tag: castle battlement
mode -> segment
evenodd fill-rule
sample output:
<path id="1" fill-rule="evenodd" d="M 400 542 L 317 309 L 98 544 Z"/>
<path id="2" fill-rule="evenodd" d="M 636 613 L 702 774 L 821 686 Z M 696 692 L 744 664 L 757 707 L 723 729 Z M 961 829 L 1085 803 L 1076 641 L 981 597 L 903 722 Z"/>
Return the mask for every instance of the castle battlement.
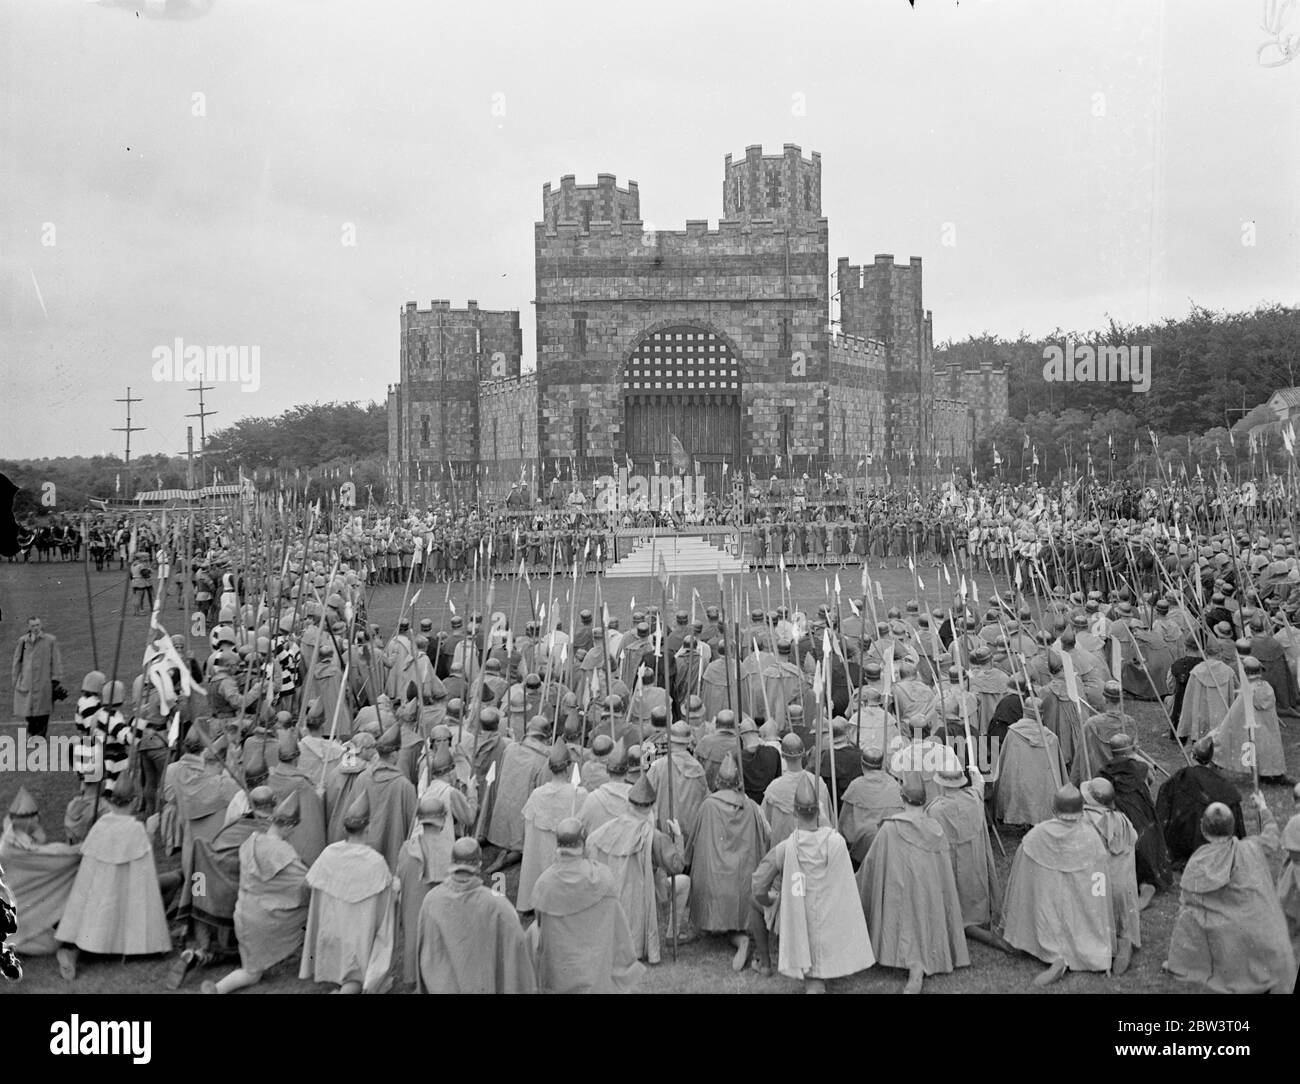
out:
<path id="1" fill-rule="evenodd" d="M 655 246 L 677 246 L 685 250 L 694 243 L 707 245 L 710 241 L 747 236 L 753 238 L 771 238 L 783 244 L 786 236 L 797 237 L 811 233 L 821 236 L 829 227 L 825 217 L 810 221 L 810 227 L 792 228 L 781 221 L 770 218 L 739 219 L 725 218 L 718 220 L 716 228 L 709 228 L 709 220 L 687 220 L 683 229 L 670 230 L 649 228 L 643 220 L 610 221 L 594 219 L 585 224 L 574 222 L 539 222 L 535 224 L 538 237 L 566 241 L 582 239 L 595 240 L 606 238 L 631 239 L 634 243 L 651 249 Z"/>
<path id="2" fill-rule="evenodd" d="M 884 369 L 886 364 L 886 348 L 884 342 L 860 336 L 833 333 L 829 340 L 831 362 Z"/>
<path id="3" fill-rule="evenodd" d="M 428 308 L 420 309 L 417 301 L 407 301 L 401 314 L 404 318 L 412 315 L 419 316 L 428 316 L 438 313 L 465 315 L 473 314 L 482 317 L 511 317 L 518 323 L 519 314 L 518 310 L 500 310 L 480 309 L 477 300 L 467 300 L 464 308 L 453 308 L 450 300 L 433 299 Z"/>
<path id="4" fill-rule="evenodd" d="M 614 174 L 600 173 L 595 185 L 578 185 L 573 174 L 561 176 L 559 189 L 554 189 L 549 182 L 543 185 L 543 219 L 548 226 L 576 223 L 583 227 L 597 221 L 616 222 L 640 219 L 639 191 L 637 182 L 629 180 L 626 188 L 619 188 Z"/>
<path id="5" fill-rule="evenodd" d="M 796 159 L 809 167 L 816 166 L 819 170 L 821 158 L 820 152 L 813 151 L 810 158 L 802 158 L 801 149 L 797 144 L 785 143 L 781 153 L 765 155 L 761 144 L 747 146 L 744 153 L 743 160 L 748 161 L 756 160 L 766 162 L 783 162 L 790 159 Z M 733 154 L 727 153 L 724 162 L 725 168 L 730 168 L 733 162 Z"/>
<path id="6" fill-rule="evenodd" d="M 516 395 L 522 391 L 535 390 L 537 382 L 537 372 L 533 371 L 519 376 L 492 380 L 484 380 L 479 382 L 479 394 L 481 399 L 488 399 Z"/>
<path id="7" fill-rule="evenodd" d="M 911 257 L 907 263 L 896 263 L 893 254 L 876 254 L 871 264 L 864 265 L 851 263 L 847 257 L 840 257 L 837 262 L 835 274 L 838 290 L 861 290 L 867 287 L 872 276 L 890 272 L 913 272 L 919 276 L 923 265 L 921 257 Z"/>
<path id="8" fill-rule="evenodd" d="M 974 365 L 954 362 L 936 366 L 936 370 L 940 375 L 949 376 L 954 374 L 978 376 L 984 373 L 1004 373 L 1007 368 L 1006 360 L 984 360 Z"/>
<path id="9" fill-rule="evenodd" d="M 626 196 L 638 193 L 638 182 L 629 179 L 626 188 L 618 188 L 615 174 L 599 173 L 595 184 L 577 185 L 574 173 L 563 175 L 560 180 L 560 191 L 570 191 L 576 194 L 587 193 L 596 193 L 610 191 Z M 546 181 L 543 185 L 544 200 L 553 190 L 551 183 Z"/>

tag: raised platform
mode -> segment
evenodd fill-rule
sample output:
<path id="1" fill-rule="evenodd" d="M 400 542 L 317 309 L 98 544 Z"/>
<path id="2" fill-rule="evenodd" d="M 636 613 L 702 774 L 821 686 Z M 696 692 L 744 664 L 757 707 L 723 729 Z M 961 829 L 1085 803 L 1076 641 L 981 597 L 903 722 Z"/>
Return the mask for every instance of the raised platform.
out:
<path id="1" fill-rule="evenodd" d="M 629 554 L 607 568 L 606 577 L 647 577 L 659 574 L 661 558 L 668 575 L 713 575 L 720 571 L 724 574 L 736 574 L 748 571 L 747 566 L 735 556 L 697 535 L 681 535 L 667 534 L 651 540 L 639 542 Z"/>

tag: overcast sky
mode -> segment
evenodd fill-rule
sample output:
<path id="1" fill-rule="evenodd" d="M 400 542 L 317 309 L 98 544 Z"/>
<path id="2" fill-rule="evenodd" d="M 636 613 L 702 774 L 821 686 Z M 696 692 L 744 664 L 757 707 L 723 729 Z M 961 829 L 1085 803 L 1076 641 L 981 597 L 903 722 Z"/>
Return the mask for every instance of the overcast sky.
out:
<path id="1" fill-rule="evenodd" d="M 413 0 L 154 0 L 136 5 L 63 0 L 0 0 L 0 367 L 0 456 L 17 457 L 121 451 L 119 396 L 134 388 L 137 453 L 181 452 L 196 396 L 151 378 L 153 348 L 175 341 L 260 347 L 261 389 L 250 393 L 228 384 L 211 393 L 212 426 L 314 400 L 381 399 L 398 374 L 398 313 L 405 301 L 438 298 L 522 311 L 526 366 L 532 366 L 533 224 L 541 215 L 541 185 L 568 172 L 591 184 L 599 171 L 639 181 L 643 219 L 663 230 L 720 215 L 723 157 L 758 142 L 774 153 L 787 141 L 821 153 L 831 257 L 922 256 L 936 342 L 987 330 L 1008 335 L 1184 315 L 1191 302 L 1229 310 L 1297 300 L 1300 264 L 1300 61 L 1268 70 L 1258 63 L 1264 0 L 1141 0 L 1060 2 L 900 0 L 601 3 Z"/>

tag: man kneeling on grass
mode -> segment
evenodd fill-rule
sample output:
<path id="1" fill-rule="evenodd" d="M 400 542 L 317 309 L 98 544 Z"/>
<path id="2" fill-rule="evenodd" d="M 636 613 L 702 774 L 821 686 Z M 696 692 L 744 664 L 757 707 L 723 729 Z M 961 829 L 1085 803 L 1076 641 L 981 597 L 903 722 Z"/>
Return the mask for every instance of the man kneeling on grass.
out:
<path id="1" fill-rule="evenodd" d="M 778 968 L 783 975 L 804 980 L 806 993 L 825 993 L 826 980 L 849 975 L 873 966 L 875 959 L 846 844 L 839 832 L 826 824 L 819 827 L 820 805 L 811 774 L 804 773 L 794 789 L 793 808 L 795 820 L 793 830 L 767 853 L 752 876 L 753 908 L 749 929 L 755 945 L 755 968 L 763 975 L 771 975 L 770 931 L 779 935 Z"/>
<path id="2" fill-rule="evenodd" d="M 1014 859 L 1005 896 L 1003 937 L 1012 948 L 1023 951 L 1049 965 L 1034 981 L 1036 986 L 1047 986 L 1059 980 L 1067 969 L 1078 971 L 1110 971 L 1115 938 L 1111 891 L 1108 881 L 1108 851 L 1099 834 L 1084 817 L 1084 803 L 1080 790 L 1068 785 L 1058 790 L 1053 801 L 1053 817 L 1033 827 L 1025 836 Z"/>

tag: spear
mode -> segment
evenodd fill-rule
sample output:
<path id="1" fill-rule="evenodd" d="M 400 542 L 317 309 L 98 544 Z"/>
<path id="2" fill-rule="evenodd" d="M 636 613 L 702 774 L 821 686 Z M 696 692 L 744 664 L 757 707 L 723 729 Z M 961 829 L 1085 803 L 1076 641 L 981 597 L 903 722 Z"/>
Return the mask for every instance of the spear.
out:
<path id="1" fill-rule="evenodd" d="M 558 720 L 563 700 L 563 695 L 556 695 L 553 716 L 552 744 L 554 744 L 558 736 Z M 568 643 L 561 645 L 560 652 L 560 667 L 562 671 L 566 665 Z"/>
<path id="2" fill-rule="evenodd" d="M 673 712 L 670 712 L 666 771 L 668 788 L 668 816 L 670 826 L 674 823 L 673 751 L 671 737 L 671 727 Z M 676 962 L 678 929 L 675 884 L 675 876 L 670 876 L 669 884 L 672 936 L 672 951 L 674 964 Z M 654 654 L 657 672 L 663 667 L 662 673 L 667 674 L 667 666 L 663 659 L 663 628 L 661 622 L 656 629 Z M 661 589 L 666 595 L 666 584 L 661 583 Z"/>
<path id="3" fill-rule="evenodd" d="M 838 790 L 833 733 L 833 702 L 831 669 L 833 661 L 833 650 L 829 629 L 823 629 L 823 657 L 826 663 L 825 677 L 825 692 L 827 721 L 831 727 L 829 756 L 831 773 L 831 791 L 833 824 L 838 825 L 839 819 Z M 818 743 L 820 746 L 822 726 L 818 724 Z M 817 775 L 820 776 L 820 755 L 817 760 Z"/>
<path id="4" fill-rule="evenodd" d="M 573 566 L 572 581 L 572 590 L 570 594 L 569 619 L 567 627 L 571 644 L 574 629 L 578 589 L 579 591 L 579 561 L 575 558 Z M 570 654 L 567 663 L 568 668 L 563 679 L 569 687 L 573 685 L 573 677 L 574 653 Z"/>
<path id="5" fill-rule="evenodd" d="M 1093 778 L 1086 736 L 1082 734 L 1082 722 L 1086 718 L 1083 702 L 1078 689 L 1077 678 L 1074 669 L 1072 656 L 1064 649 L 1060 653 L 1065 683 L 1068 697 L 1073 702 L 1080 719 L 1080 743 L 1084 759 L 1084 768 L 1087 778 Z"/>
<path id="6" fill-rule="evenodd" d="M 306 716 L 308 699 L 305 695 L 306 684 L 311 678 L 319 653 L 320 638 L 318 634 L 313 645 L 312 656 L 308 667 L 307 678 L 304 682 L 304 693 L 299 709 L 298 724 L 301 728 Z M 301 581 L 299 587 L 299 605 L 301 605 L 303 593 Z M 335 565 L 328 582 L 332 582 L 338 566 Z M 322 613 L 322 625 L 327 625 L 327 619 Z M 319 600 L 319 595 L 313 584 L 312 591 Z"/>
<path id="7" fill-rule="evenodd" d="M 960 692 L 959 698 L 964 734 L 966 743 L 968 768 L 973 771 L 976 766 L 973 742 L 969 722 L 969 700 L 966 694 L 965 680 L 960 651 L 954 653 L 953 662 L 957 669 L 959 679 L 958 683 Z M 950 624 L 953 619 L 951 609 L 948 615 Z"/>
<path id="8" fill-rule="evenodd" d="M 303 535 L 304 551 L 297 581 L 297 592 L 291 633 L 296 633 L 304 594 L 303 583 L 305 576 L 305 569 L 310 551 L 314 528 L 314 509 L 309 511 L 305 534 Z"/>
<path id="9" fill-rule="evenodd" d="M 518 598 L 520 590 L 520 585 L 524 578 L 523 561 L 521 557 L 520 561 L 518 573 L 515 578 L 515 583 L 512 594 L 512 601 L 508 627 L 511 633 L 512 639 L 515 626 Z"/>
<path id="10" fill-rule="evenodd" d="M 1254 793 L 1259 793 L 1260 789 L 1256 735 L 1257 725 L 1253 695 L 1253 690 L 1244 668 L 1243 658 L 1239 654 L 1237 663 L 1247 738 L 1247 742 L 1243 744 L 1241 757 L 1243 762 L 1248 760 L 1252 775 Z"/>
<path id="11" fill-rule="evenodd" d="M 542 614 L 543 621 L 549 621 L 553 623 L 554 605 L 554 581 L 558 547 L 557 541 L 552 534 L 550 538 L 551 548 L 550 573 L 548 588 L 547 604 Z M 555 638 L 552 629 L 547 628 L 543 630 L 545 634 L 542 642 L 547 644 L 547 666 L 546 664 L 544 695 L 549 694 Z"/>
<path id="12" fill-rule="evenodd" d="M 741 713 L 737 710 L 739 691 L 737 687 L 737 701 L 733 701 L 730 670 L 731 670 L 724 655 L 724 679 L 726 683 L 728 708 L 733 711 L 736 739 L 736 747 L 737 765 L 740 776 L 740 793 L 745 795 L 743 759 L 743 748 L 740 740 L 739 727 Z M 719 626 L 725 644 L 725 636 L 727 614 L 723 575 L 719 564 L 717 568 L 716 579 L 719 595 Z M 732 642 L 734 646 L 739 640 L 738 625 Z M 737 668 L 737 682 L 740 675 Z"/>
<path id="13" fill-rule="evenodd" d="M 346 696 L 351 660 L 350 655 L 344 667 L 342 676 L 339 696 L 336 698 L 332 715 L 329 739 L 332 743 L 336 738 L 340 709 Z M 321 785 L 324 786 L 325 776 L 325 769 L 329 759 L 328 750 L 322 758 L 322 770 Z"/>
<path id="14" fill-rule="evenodd" d="M 597 610 L 601 622 L 602 632 L 602 650 L 606 679 L 606 686 L 604 695 L 607 697 L 613 695 L 612 680 L 612 659 L 609 644 L 610 635 L 608 609 L 604 601 L 600 578 L 597 574 L 594 580 Z M 596 561 L 599 568 L 601 548 L 598 544 L 596 548 Z M 610 722 L 610 736 L 613 740 L 613 719 L 611 715 Z M 585 728 L 584 730 L 584 746 L 585 744 Z"/>
<path id="15" fill-rule="evenodd" d="M 399 610 L 399 626 L 401 617 L 405 614 L 407 607 L 407 602 L 412 585 L 415 565 L 414 557 L 412 561 L 405 588 L 401 606 Z M 417 540 L 416 544 L 417 548 L 422 546 L 423 542 L 422 538 Z"/>

